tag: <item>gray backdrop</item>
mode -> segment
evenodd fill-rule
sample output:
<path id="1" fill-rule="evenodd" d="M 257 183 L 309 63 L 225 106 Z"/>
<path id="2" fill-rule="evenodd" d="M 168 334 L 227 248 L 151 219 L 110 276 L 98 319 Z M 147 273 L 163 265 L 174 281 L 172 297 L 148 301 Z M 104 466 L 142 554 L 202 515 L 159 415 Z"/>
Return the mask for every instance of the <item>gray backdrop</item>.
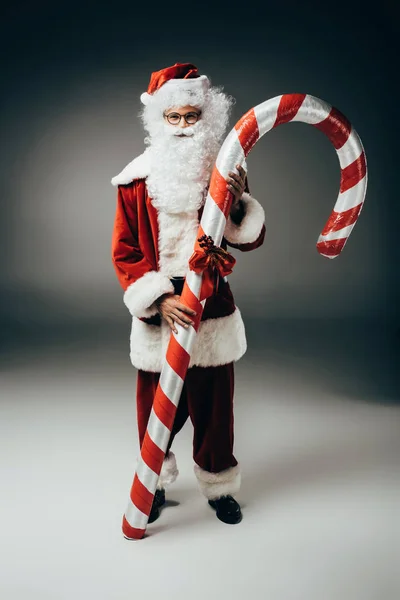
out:
<path id="1" fill-rule="evenodd" d="M 0 97 L 1 143 L 0 295 L 1 357 L 0 386 L 2 538 L 0 596 L 12 600 L 96 599 L 169 598 L 194 600 L 257 597 L 278 600 L 398 600 L 399 416 L 399 333 L 397 143 L 397 22 L 390 4 L 291 3 L 161 4 L 70 2 L 21 2 L 7 5 L 0 26 L 3 93 Z M 129 362 L 130 317 L 111 260 L 111 236 L 117 195 L 109 180 L 143 149 L 144 134 L 137 115 L 151 72 L 177 62 L 191 62 L 237 99 L 231 126 L 250 108 L 276 95 L 291 92 L 310 93 L 337 107 L 349 118 L 365 145 L 370 180 L 364 208 L 341 255 L 333 261 L 320 256 L 314 246 L 338 196 L 340 171 L 335 151 L 321 131 L 301 123 L 286 124 L 264 135 L 248 157 L 250 190 L 266 209 L 266 238 L 262 247 L 248 254 L 232 250 L 238 262 L 229 280 L 246 325 L 248 351 L 235 365 L 235 453 L 244 471 L 239 500 L 244 512 L 243 523 L 233 530 L 218 521 L 196 487 L 191 458 L 192 429 L 189 423 L 173 443 L 181 476 L 167 494 L 168 505 L 139 546 L 122 538 L 121 525 L 138 453 L 135 396 L 136 371 Z"/>
<path id="2" fill-rule="evenodd" d="M 3 88 L 1 117 L 3 136 L 0 166 L 2 172 L 0 280 L 2 291 L 2 318 L 15 341 L 16 333 L 29 329 L 42 332 L 57 325 L 94 322 L 104 325 L 127 317 L 110 258 L 110 244 L 116 193 L 109 180 L 143 149 L 144 134 L 137 115 L 140 105 L 139 94 L 146 89 L 151 72 L 177 62 L 191 61 L 237 99 L 231 126 L 252 106 L 284 92 L 306 92 L 321 98 L 340 109 L 350 120 L 365 145 L 369 171 L 369 184 L 364 209 L 342 254 L 333 261 L 322 257 L 316 252 L 315 243 L 335 203 L 341 175 L 335 151 L 322 133 L 303 123 L 289 123 L 265 135 L 248 158 L 250 191 L 265 207 L 267 235 L 261 250 L 239 256 L 231 281 L 236 301 L 246 316 L 269 318 L 381 317 L 396 324 L 398 299 L 396 237 L 398 209 L 393 178 L 395 107 L 391 92 L 393 18 L 383 2 L 377 11 L 358 13 L 356 7 L 323 13 L 303 5 L 298 11 L 286 3 L 281 7 L 240 7 L 208 13 L 198 9 L 187 23 L 167 12 L 149 28 L 151 9 L 112 11 L 101 6 L 81 8 L 68 4 L 68 9 L 44 4 L 11 9 L 3 25 Z"/>

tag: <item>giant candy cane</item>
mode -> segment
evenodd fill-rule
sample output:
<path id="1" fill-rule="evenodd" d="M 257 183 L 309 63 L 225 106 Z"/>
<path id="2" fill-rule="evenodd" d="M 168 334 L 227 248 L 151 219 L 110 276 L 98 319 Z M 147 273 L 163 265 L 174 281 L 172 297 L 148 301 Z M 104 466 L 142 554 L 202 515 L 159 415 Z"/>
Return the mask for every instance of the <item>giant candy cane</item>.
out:
<path id="1" fill-rule="evenodd" d="M 340 254 L 357 220 L 363 205 L 367 183 L 366 157 L 358 135 L 344 115 L 323 101 L 310 95 L 286 94 L 266 101 L 249 110 L 237 123 L 225 140 L 218 155 L 211 179 L 210 186 L 199 227 L 197 238 L 189 265 L 194 256 L 204 254 L 203 236 L 209 236 L 217 248 L 221 243 L 233 196 L 227 189 L 226 177 L 236 164 L 243 164 L 244 160 L 260 137 L 273 128 L 283 123 L 297 121 L 308 123 L 321 130 L 330 139 L 338 154 L 341 170 L 340 192 L 333 210 L 317 241 L 317 249 L 320 254 L 331 259 Z M 155 492 L 176 412 L 206 298 L 210 295 L 210 281 L 206 281 L 205 272 L 198 272 L 189 268 L 181 295 L 181 302 L 197 312 L 193 319 L 195 324 L 186 329 L 177 324 L 178 335 L 172 332 L 166 354 L 166 358 L 162 369 L 130 494 L 130 500 L 122 522 L 123 535 L 129 539 L 140 539 L 144 536 Z"/>

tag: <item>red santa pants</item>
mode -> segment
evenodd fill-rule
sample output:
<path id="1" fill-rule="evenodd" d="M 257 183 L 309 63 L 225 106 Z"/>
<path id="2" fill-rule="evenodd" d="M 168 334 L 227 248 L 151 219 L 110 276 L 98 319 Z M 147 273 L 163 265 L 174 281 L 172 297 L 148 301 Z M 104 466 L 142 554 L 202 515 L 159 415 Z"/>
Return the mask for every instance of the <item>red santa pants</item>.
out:
<path id="1" fill-rule="evenodd" d="M 166 453 L 167 455 L 176 434 L 181 430 L 189 416 L 194 427 L 193 448 L 193 459 L 198 466 L 205 471 L 216 474 L 239 464 L 233 455 L 234 433 L 233 399 L 234 391 L 234 363 L 227 364 L 213 367 L 205 367 L 193 366 L 188 369 L 182 389 L 174 423 Z M 137 411 L 140 447 L 142 445 L 159 379 L 160 373 L 138 370 L 137 379 Z"/>

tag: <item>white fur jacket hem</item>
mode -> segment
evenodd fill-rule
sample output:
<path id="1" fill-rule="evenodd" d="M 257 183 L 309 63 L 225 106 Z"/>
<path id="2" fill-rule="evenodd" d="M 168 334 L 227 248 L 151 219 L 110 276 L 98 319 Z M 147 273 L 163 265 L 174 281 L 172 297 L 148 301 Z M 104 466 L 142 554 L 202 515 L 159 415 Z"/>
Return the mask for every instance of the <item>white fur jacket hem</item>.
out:
<path id="1" fill-rule="evenodd" d="M 223 365 L 240 359 L 245 353 L 247 349 L 247 344 L 244 323 L 239 309 L 236 305 L 235 311 L 227 316 L 200 321 L 200 325 L 195 341 L 188 368 L 195 366 L 207 367 Z M 133 316 L 130 339 L 130 359 L 133 366 L 141 370 L 155 372 L 161 372 L 171 334 L 171 329 L 165 320 L 161 318 L 161 326 L 148 324 Z"/>

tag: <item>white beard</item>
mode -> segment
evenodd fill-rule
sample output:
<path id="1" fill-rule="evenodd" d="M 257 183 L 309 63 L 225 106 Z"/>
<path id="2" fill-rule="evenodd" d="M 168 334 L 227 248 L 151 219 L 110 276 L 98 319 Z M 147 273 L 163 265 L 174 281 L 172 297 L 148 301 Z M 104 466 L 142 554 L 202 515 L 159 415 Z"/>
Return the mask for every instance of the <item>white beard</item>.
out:
<path id="1" fill-rule="evenodd" d="M 184 128 L 176 127 L 163 123 L 158 128 L 151 137 L 148 150 L 150 163 L 149 174 L 146 181 L 147 188 L 153 204 L 159 211 L 176 214 L 197 211 L 205 202 L 207 189 L 212 171 L 221 143 L 209 123 L 201 118 L 195 125 Z M 185 134 L 185 137 L 178 137 L 178 134 Z"/>

